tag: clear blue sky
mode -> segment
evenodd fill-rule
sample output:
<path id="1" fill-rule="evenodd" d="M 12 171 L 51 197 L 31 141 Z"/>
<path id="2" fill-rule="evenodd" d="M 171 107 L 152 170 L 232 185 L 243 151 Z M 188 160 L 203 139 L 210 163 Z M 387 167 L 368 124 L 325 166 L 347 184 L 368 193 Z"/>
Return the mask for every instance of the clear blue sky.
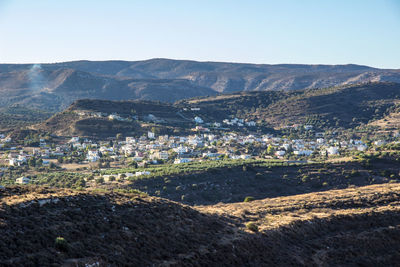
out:
<path id="1" fill-rule="evenodd" d="M 343 64 L 352 63 L 387 68 L 400 68 L 400 0 L 258 0 L 140 0 L 108 0 L 0 0 L 0 63 L 34 63 L 55 62 L 84 59 L 93 60 L 119 59 L 124 60 L 140 60 L 159 57 L 165 58 L 274 64 L 280 63 L 331 64 Z"/>

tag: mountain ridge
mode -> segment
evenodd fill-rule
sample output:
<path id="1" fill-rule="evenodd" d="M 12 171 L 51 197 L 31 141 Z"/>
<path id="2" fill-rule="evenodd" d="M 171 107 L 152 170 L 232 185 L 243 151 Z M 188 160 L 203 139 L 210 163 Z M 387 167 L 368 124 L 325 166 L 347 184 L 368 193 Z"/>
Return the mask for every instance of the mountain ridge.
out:
<path id="1" fill-rule="evenodd" d="M 32 106 L 38 109 L 56 112 L 65 108 L 75 100 L 88 97 L 109 100 L 125 100 L 134 99 L 157 100 L 167 102 L 174 102 L 178 100 L 199 96 L 214 95 L 220 93 L 229 93 L 241 91 L 273 91 L 280 90 L 289 91 L 302 89 L 319 88 L 369 82 L 400 82 L 400 69 L 381 69 L 353 64 L 342 65 L 270 64 L 259 64 L 182 60 L 160 59 L 151 59 L 140 61 L 74 61 L 57 63 L 37 64 L 0 64 L 0 109 L 16 105 Z"/>

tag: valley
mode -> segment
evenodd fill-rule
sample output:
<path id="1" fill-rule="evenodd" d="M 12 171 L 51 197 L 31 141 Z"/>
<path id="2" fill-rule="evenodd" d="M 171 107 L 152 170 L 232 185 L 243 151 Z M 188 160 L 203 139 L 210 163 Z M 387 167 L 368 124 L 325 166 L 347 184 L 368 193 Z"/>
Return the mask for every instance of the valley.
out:
<path id="1" fill-rule="evenodd" d="M 19 104 L 14 103 L 2 109 L 0 140 L 0 232 L 4 238 L 0 242 L 0 265 L 11 266 L 33 263 L 37 265 L 98 266 L 147 263 L 157 266 L 212 265 L 222 261 L 228 265 L 253 266 L 276 265 L 372 265 L 393 264 L 398 257 L 399 196 L 397 192 L 400 181 L 400 136 L 397 120 L 400 101 L 400 84 L 391 82 L 373 82 L 337 85 L 332 87 L 222 93 L 217 91 L 183 95 L 177 91 L 166 101 L 144 97 L 119 97 L 118 90 L 127 91 L 120 85 L 133 80 L 118 77 L 118 89 L 98 94 L 98 87 L 109 78 L 104 77 L 92 88 L 73 96 L 66 85 L 55 85 L 39 95 L 47 95 L 54 106 L 42 107 L 43 99 L 39 97 L 35 106 L 28 97 Z M 66 75 L 51 66 L 39 70 L 44 75 Z M 86 76 L 78 71 L 68 71 L 67 79 Z M 67 97 L 60 102 L 51 99 L 61 92 Z M 160 77 L 169 78 L 168 74 L 159 72 Z"/>
<path id="2" fill-rule="evenodd" d="M 289 267 L 293 266 L 316 267 L 400 267 L 400 16 L 400 0 L 372 1 L 98 1 L 0 1 L 0 267 L 117 267 L 121 266 L 154 267 Z"/>

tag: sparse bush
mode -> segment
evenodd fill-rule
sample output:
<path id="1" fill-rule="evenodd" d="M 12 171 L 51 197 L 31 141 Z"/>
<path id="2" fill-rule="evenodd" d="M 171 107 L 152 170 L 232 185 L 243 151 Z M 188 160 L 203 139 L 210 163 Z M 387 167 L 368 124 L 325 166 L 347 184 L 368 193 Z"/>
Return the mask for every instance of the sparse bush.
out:
<path id="1" fill-rule="evenodd" d="M 254 232 L 258 232 L 258 230 L 259 230 L 257 225 L 255 223 L 251 222 L 250 222 L 246 224 L 246 228 L 251 231 Z"/>
<path id="2" fill-rule="evenodd" d="M 67 241 L 66 242 L 65 238 L 61 237 L 57 237 L 55 240 L 55 246 L 58 250 L 63 251 L 68 251 L 69 249 L 69 245 Z"/>
<path id="3" fill-rule="evenodd" d="M 103 184 L 104 182 L 104 178 L 102 177 L 97 178 L 95 181 L 97 184 Z"/>
<path id="4" fill-rule="evenodd" d="M 255 200 L 255 198 L 251 196 L 247 196 L 246 198 L 245 196 L 244 202 L 250 202 Z"/>

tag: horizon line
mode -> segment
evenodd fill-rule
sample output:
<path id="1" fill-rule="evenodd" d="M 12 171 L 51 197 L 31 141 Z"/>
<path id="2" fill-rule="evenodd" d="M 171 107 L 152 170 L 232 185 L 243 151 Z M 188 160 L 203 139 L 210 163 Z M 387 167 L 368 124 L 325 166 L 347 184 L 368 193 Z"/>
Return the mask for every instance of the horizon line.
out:
<path id="1" fill-rule="evenodd" d="M 233 64 L 256 65 L 297 65 L 320 66 L 347 66 L 351 65 L 372 68 L 378 69 L 395 70 L 400 70 L 400 67 L 398 68 L 377 67 L 369 65 L 353 63 L 339 63 L 335 64 L 323 63 L 257 63 L 251 62 L 229 61 L 223 61 L 203 60 L 187 59 L 183 59 L 160 57 L 156 57 L 152 58 L 142 59 L 137 60 L 117 59 L 95 59 L 97 60 L 89 59 L 76 59 L 61 61 L 53 61 L 31 62 L 0 62 L 0 65 L 27 65 L 44 64 L 42 65 L 58 64 L 76 62 L 137 62 L 141 62 L 155 60 L 186 61 L 204 63 L 210 63 Z"/>

